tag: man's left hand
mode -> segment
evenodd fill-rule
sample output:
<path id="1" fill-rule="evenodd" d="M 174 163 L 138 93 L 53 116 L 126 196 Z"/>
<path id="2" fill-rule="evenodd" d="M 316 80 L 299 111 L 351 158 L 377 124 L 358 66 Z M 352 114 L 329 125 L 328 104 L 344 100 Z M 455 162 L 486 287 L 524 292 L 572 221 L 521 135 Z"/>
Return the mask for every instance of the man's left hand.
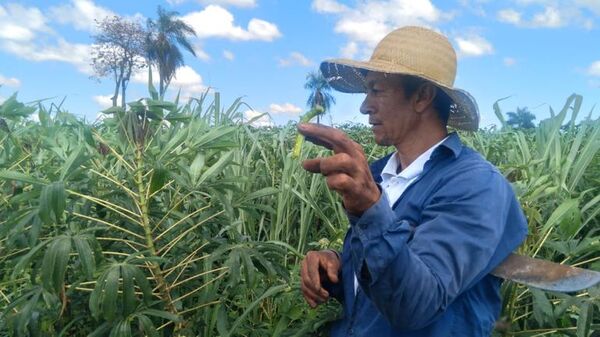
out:
<path id="1" fill-rule="evenodd" d="M 372 177 L 362 146 L 352 140 L 343 132 L 337 129 L 318 124 L 306 123 L 298 125 L 298 131 L 305 136 L 308 141 L 327 148 L 334 151 L 333 156 L 305 160 L 302 164 L 304 169 L 313 173 L 319 173 L 325 176 L 328 187 L 341 195 L 346 209 L 351 215 L 360 215 L 378 201 L 380 197 L 380 191 Z"/>

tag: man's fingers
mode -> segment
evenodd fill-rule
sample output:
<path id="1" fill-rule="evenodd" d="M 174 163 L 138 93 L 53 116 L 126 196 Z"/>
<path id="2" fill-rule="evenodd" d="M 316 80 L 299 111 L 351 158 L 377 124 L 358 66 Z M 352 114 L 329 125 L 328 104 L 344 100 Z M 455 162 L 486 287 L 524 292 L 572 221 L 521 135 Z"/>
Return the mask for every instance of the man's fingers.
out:
<path id="1" fill-rule="evenodd" d="M 337 283 L 339 282 L 338 275 L 338 268 L 335 268 L 333 264 L 329 263 L 327 269 L 327 275 L 329 279 L 332 283 Z"/>
<path id="2" fill-rule="evenodd" d="M 316 295 L 324 299 L 328 298 L 328 293 L 321 286 L 321 280 L 319 268 L 319 262 L 312 264 L 311 263 L 307 269 L 309 282 L 306 283 L 307 287 L 315 292 Z"/>
<path id="3" fill-rule="evenodd" d="M 307 255 L 307 256 L 303 261 L 301 265 L 301 288 L 304 296 L 312 307 L 311 300 L 315 305 L 322 302 L 324 302 L 328 298 L 329 294 L 321 287 L 319 271 L 319 261 Z"/>
<path id="4" fill-rule="evenodd" d="M 308 159 L 302 162 L 303 168 L 312 173 L 320 173 L 326 176 L 336 173 L 346 173 L 352 177 L 358 169 L 355 160 L 349 155 L 345 153 L 340 153 L 329 157 Z"/>
<path id="5" fill-rule="evenodd" d="M 302 282 L 301 285 L 301 290 L 304 297 L 311 307 L 314 307 L 320 303 L 326 302 L 324 301 L 327 299 L 322 297 L 312 289 L 308 287 L 306 283 Z"/>
<path id="6" fill-rule="evenodd" d="M 320 158 L 317 158 L 313 159 L 309 159 L 302 162 L 302 165 L 304 169 L 312 173 L 321 173 L 320 165 L 322 159 Z"/>
<path id="7" fill-rule="evenodd" d="M 354 154 L 357 149 L 354 145 L 353 141 L 343 132 L 341 130 L 319 124 L 309 123 L 303 123 L 298 125 L 298 131 L 305 136 L 306 140 L 318 145 L 323 146 L 334 151 L 336 153 L 343 153 Z"/>

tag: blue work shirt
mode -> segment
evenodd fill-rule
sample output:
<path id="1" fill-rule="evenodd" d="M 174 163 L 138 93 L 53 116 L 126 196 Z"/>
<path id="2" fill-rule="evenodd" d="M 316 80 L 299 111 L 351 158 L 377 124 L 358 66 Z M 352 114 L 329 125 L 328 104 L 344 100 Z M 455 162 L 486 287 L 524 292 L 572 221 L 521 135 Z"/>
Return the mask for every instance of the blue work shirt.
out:
<path id="1" fill-rule="evenodd" d="M 341 257 L 342 265 L 341 282 L 328 289 L 343 305 L 344 316 L 332 327 L 332 336 L 407 337 L 423 337 L 490 336 L 501 309 L 500 286 L 502 281 L 489 273 L 520 245 L 527 235 L 527 222 L 510 184 L 497 169 L 473 150 L 463 145 L 457 134 L 453 133 L 433 152 L 422 173 L 404 192 L 391 208 L 384 192 L 379 201 L 358 217 L 349 215 L 351 225 L 345 238 Z M 380 184 L 380 173 L 388 160 L 389 155 L 373 163 L 370 168 L 374 178 Z M 356 294 L 354 290 L 354 273 L 360 285 Z"/>

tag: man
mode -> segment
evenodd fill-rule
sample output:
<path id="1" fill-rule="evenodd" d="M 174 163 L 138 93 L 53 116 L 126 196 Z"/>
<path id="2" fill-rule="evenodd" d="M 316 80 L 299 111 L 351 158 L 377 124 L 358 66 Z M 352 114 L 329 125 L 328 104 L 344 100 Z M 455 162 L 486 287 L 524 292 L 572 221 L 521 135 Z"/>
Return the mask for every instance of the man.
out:
<path id="1" fill-rule="evenodd" d="M 361 113 L 368 115 L 375 141 L 382 146 L 395 146 L 396 152 L 368 165 L 361 146 L 336 129 L 313 124 L 301 124 L 297 129 L 311 141 L 332 149 L 334 153 L 331 157 L 309 159 L 302 164 L 305 169 L 325 176 L 329 188 L 340 193 L 351 224 L 346 236 L 341 254 L 333 251 L 314 251 L 307 254 L 301 266 L 302 293 L 312 308 L 334 296 L 343 303 L 344 315 L 333 327 L 332 336 L 436 336 L 489 336 L 501 310 L 500 279 L 488 274 L 524 241 L 527 229 L 526 220 L 510 185 L 496 168 L 471 149 L 463 146 L 457 134 L 447 132 L 446 125 L 459 129 L 477 130 L 479 118 L 476 102 L 467 92 L 452 87 L 456 71 L 456 55 L 447 38 L 433 31 L 418 27 L 406 27 L 391 32 L 377 45 L 368 63 L 339 59 L 322 62 L 321 70 L 334 89 L 349 93 L 366 92 L 366 97 L 360 108 Z"/>

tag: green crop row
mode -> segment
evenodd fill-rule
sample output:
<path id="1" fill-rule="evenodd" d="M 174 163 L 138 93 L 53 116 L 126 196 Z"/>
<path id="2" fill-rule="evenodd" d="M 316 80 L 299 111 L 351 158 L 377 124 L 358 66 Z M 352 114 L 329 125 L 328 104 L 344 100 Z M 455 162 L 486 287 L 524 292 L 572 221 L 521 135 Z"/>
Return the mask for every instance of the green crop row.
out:
<path id="1" fill-rule="evenodd" d="M 309 249 L 340 248 L 348 223 L 337 195 L 329 190 L 321 177 L 303 171 L 299 159 L 324 154 L 325 150 L 305 143 L 298 159 L 292 156 L 295 125 L 256 128 L 242 119 L 240 99 L 224 108 L 218 95 L 204 95 L 185 104 L 161 101 L 154 93 L 151 98 L 130 103 L 127 109 L 110 108 L 99 122 L 88 124 L 55 106 L 23 105 L 13 96 L 0 105 L 0 336 L 326 336 L 328 323 L 339 315 L 341 306 L 333 301 L 313 311 L 305 304 L 299 290 L 298 263 Z M 582 97 L 573 95 L 561 110 L 529 132 L 508 128 L 461 134 L 463 140 L 499 167 L 513 185 L 529 221 L 530 235 L 520 253 L 600 271 L 600 120 L 578 118 Z M 506 282 L 503 287 L 504 308 L 495 333 L 507 336 L 589 336 L 600 324 L 600 291 L 594 289 L 578 294 L 551 294 Z M 368 127 L 350 124 L 339 126 L 363 145 L 368 156 L 373 159 L 391 150 L 373 145 Z"/>

